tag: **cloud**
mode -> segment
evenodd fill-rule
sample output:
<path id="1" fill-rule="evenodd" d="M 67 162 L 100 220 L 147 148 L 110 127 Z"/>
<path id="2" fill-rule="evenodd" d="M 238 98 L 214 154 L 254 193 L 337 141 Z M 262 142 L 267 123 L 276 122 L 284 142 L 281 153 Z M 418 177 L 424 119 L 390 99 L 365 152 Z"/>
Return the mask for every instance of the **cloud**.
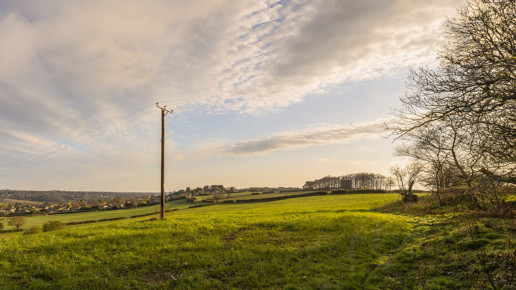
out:
<path id="1" fill-rule="evenodd" d="M 424 1 L 390 0 L 383 1 L 319 0 L 314 1 L 298 0 L 274 2 L 264 1 L 168 1 L 162 0 L 142 1 L 80 1 L 71 2 L 51 1 L 42 4 L 37 1 L 0 1 L 0 43 L 0 90 L 1 116 L 14 129 L 58 134 L 67 133 L 67 126 L 62 125 L 64 118 L 77 127 L 90 129 L 158 100 L 182 110 L 202 108 L 210 112 L 235 111 L 254 114 L 278 110 L 301 101 L 306 94 L 322 92 L 329 86 L 343 82 L 378 77 L 426 60 L 434 54 L 427 52 L 440 44 L 435 38 L 445 14 L 450 14 L 460 1 Z M 13 116 L 13 111 L 24 118 Z"/>
<path id="2" fill-rule="evenodd" d="M 379 123 L 378 122 L 350 125 L 326 125 L 296 132 L 286 132 L 273 135 L 269 137 L 259 138 L 240 142 L 231 145 L 223 152 L 230 155 L 258 155 L 280 150 L 284 150 L 296 148 L 349 142 L 360 138 L 369 137 L 379 137 L 380 133 L 384 132 L 382 126 L 383 122 Z"/>
<path id="3" fill-rule="evenodd" d="M 18 1 L 0 0 L 0 131 L 0 152 L 10 160 L 40 154 L 48 148 L 69 144 L 72 149 L 96 142 L 113 132 L 132 130 L 128 135 L 144 136 L 155 120 L 149 115 L 156 100 L 176 110 L 178 119 L 195 111 L 220 114 L 231 112 L 257 115 L 280 111 L 303 100 L 309 94 L 323 93 L 332 87 L 346 82 L 383 77 L 432 59 L 439 42 L 435 37 L 445 16 L 452 14 L 454 9 L 463 0 L 449 1 L 442 0 L 422 1 L 398 0 L 373 1 L 331 0 L 250 1 L 155 0 L 69 1 L 50 0 L 43 2 L 38 0 Z M 310 146 L 334 140 L 344 140 L 348 136 L 358 136 L 359 132 L 343 127 L 295 132 L 233 144 L 223 154 L 250 155 L 303 146 Z M 122 134 L 120 142 L 128 144 L 134 139 Z M 209 155 L 218 145 L 200 150 Z"/>
<path id="4" fill-rule="evenodd" d="M 282 132 L 270 136 L 241 141 L 230 144 L 225 143 L 220 140 L 212 141 L 193 146 L 188 149 L 186 153 L 180 153 L 181 159 L 185 156 L 196 159 L 214 156 L 251 156 L 264 155 L 276 151 L 332 144 L 347 143 L 363 138 L 377 138 L 386 131 L 383 127 L 385 120 L 377 120 L 372 122 L 353 124 L 349 125 L 329 124 L 316 124 L 304 130 Z"/>
<path id="5" fill-rule="evenodd" d="M 440 25 L 446 15 L 450 14 L 456 6 L 465 1 L 447 1 L 443 0 L 425 1 L 393 0 L 378 1 L 372 0 L 357 1 L 349 0 L 325 0 L 306 2 L 307 12 L 304 17 L 297 22 L 299 26 L 294 37 L 286 37 L 280 40 L 280 53 L 282 57 L 277 63 L 274 68 L 276 76 L 280 77 L 284 75 L 301 74 L 306 71 L 313 72 L 327 72 L 329 68 L 345 70 L 355 67 L 363 67 L 373 66 L 381 70 L 387 70 L 391 67 L 415 64 L 433 56 L 428 50 L 434 50 L 440 43 L 438 37 L 441 29 Z M 364 76 L 354 76 L 359 78 Z"/>

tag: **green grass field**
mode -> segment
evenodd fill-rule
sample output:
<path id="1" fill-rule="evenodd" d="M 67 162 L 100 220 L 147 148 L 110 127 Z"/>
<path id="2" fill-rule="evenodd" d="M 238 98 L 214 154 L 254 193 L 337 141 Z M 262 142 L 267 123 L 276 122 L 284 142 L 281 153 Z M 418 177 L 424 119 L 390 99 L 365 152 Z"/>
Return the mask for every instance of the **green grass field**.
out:
<path id="1" fill-rule="evenodd" d="M 283 196 L 296 195 L 313 192 L 314 191 L 296 191 L 294 192 L 276 192 L 272 193 L 250 192 L 243 192 L 231 193 L 228 198 L 228 194 L 220 194 L 219 203 L 228 200 L 237 200 L 260 199 L 265 199 L 275 197 Z M 205 195 L 203 196 L 195 196 L 197 201 L 214 201 L 214 195 Z M 258 194 L 252 194 L 254 193 L 260 193 Z"/>
<path id="2" fill-rule="evenodd" d="M 94 287 L 124 288 L 129 287 L 166 287 L 173 286 L 199 288 L 224 287 L 250 288 L 255 287 L 280 287 L 305 284 L 334 286 L 361 285 L 364 274 L 378 257 L 396 248 L 409 232 L 411 220 L 407 218 L 363 211 L 373 206 L 397 199 L 396 195 L 338 196 L 311 197 L 256 204 L 231 204 L 181 210 L 169 215 L 166 221 L 142 219 L 119 221 L 115 223 L 68 228 L 60 231 L 11 238 L 0 242 L 0 269 L 2 274 L 0 288 L 16 287 Z"/>
<path id="3" fill-rule="evenodd" d="M 440 218 L 417 217 L 377 212 L 372 209 L 400 199 L 397 194 L 307 196 L 305 197 L 271 202 L 243 204 L 223 204 L 197 208 L 184 208 L 169 214 L 165 221 L 147 217 L 69 227 L 63 230 L 31 235 L 20 235 L 0 241 L 0 289 L 21 288 L 110 288 L 180 288 L 197 289 L 230 288 L 336 289 L 357 288 L 373 289 L 382 288 L 446 288 L 476 286 L 460 280 L 464 276 L 443 276 L 441 268 L 434 263 L 432 268 L 423 266 L 434 260 L 457 256 L 455 248 L 468 247 L 466 235 L 451 243 L 438 240 Z M 446 261 L 451 269 L 470 276 L 469 269 L 458 261 Z M 442 244 L 446 245 L 446 251 L 441 254 Z M 487 284 L 479 284 L 482 289 Z"/>

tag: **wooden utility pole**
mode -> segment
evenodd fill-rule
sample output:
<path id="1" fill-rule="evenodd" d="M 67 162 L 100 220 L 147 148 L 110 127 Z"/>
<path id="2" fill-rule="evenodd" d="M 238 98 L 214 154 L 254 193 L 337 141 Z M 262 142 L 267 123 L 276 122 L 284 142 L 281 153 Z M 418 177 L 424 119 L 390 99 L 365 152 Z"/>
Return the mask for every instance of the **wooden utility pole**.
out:
<path id="1" fill-rule="evenodd" d="M 157 102 L 155 106 L 161 109 L 161 209 L 160 213 L 161 219 L 165 219 L 165 197 L 164 186 L 165 180 L 164 181 L 165 160 L 165 116 L 167 113 L 171 113 L 174 111 L 172 110 L 170 111 L 166 109 L 166 106 L 160 107 Z"/>

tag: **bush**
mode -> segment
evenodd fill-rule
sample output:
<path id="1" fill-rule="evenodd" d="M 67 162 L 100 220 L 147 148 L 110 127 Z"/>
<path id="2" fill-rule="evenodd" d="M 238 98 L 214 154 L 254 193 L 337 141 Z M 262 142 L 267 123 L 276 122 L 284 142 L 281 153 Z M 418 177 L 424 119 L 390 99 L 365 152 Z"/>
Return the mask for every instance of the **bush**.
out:
<path id="1" fill-rule="evenodd" d="M 403 201 L 406 202 L 418 202 L 418 196 L 416 195 L 406 195 L 404 196 L 403 197 Z"/>
<path id="2" fill-rule="evenodd" d="M 214 203 L 210 203 L 208 204 L 201 204 L 189 206 L 188 208 L 195 208 L 207 206 L 212 205 L 214 205 Z"/>
<path id="3" fill-rule="evenodd" d="M 95 223 L 99 221 L 97 220 L 86 220 L 86 221 L 70 222 L 66 223 L 66 225 L 77 225 L 91 223 Z"/>
<path id="4" fill-rule="evenodd" d="M 24 231 L 24 235 L 37 234 L 42 232 L 42 229 L 40 227 L 34 226 Z"/>
<path id="5" fill-rule="evenodd" d="M 128 218 L 126 217 L 114 217 L 116 218 L 111 218 L 99 219 L 98 222 L 111 221 L 126 219 Z"/>
<path id="6" fill-rule="evenodd" d="M 309 196 L 313 196 L 328 195 L 328 192 L 326 191 L 319 191 L 317 192 L 313 192 L 304 194 L 304 195 Z"/>
<path id="7" fill-rule="evenodd" d="M 46 232 L 51 231 L 58 230 L 62 229 L 66 227 L 66 224 L 59 221 L 49 221 L 43 225 L 43 231 Z"/>
<path id="8" fill-rule="evenodd" d="M 187 198 L 186 201 L 190 203 L 193 203 L 197 201 L 198 200 L 194 197 L 190 197 L 192 198 Z"/>
<path id="9" fill-rule="evenodd" d="M 335 190 L 331 191 L 331 194 L 368 194 L 383 193 L 387 193 L 387 191 L 382 189 L 354 189 L 348 190 L 338 189 L 340 190 Z"/>
<path id="10" fill-rule="evenodd" d="M 348 194 L 348 190 L 344 190 L 340 189 L 342 190 L 335 190 L 331 191 L 331 194 Z"/>
<path id="11" fill-rule="evenodd" d="M 2 220 L 0 220 L 0 230 L 1 232 L 4 228 L 4 224 Z"/>
<path id="12" fill-rule="evenodd" d="M 130 216 L 130 218 L 136 218 L 141 217 L 148 216 L 156 214 L 155 212 L 150 212 L 152 213 L 148 213 L 136 215 Z"/>

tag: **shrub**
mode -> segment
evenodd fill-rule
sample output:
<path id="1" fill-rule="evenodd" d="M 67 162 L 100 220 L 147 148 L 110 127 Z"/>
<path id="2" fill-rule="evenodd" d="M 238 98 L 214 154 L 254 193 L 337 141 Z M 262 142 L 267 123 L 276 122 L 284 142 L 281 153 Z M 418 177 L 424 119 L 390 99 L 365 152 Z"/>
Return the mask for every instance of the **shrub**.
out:
<path id="1" fill-rule="evenodd" d="M 86 221 L 70 222 L 66 223 L 66 225 L 77 225 L 81 224 L 94 223 L 98 222 L 98 220 L 86 220 Z"/>
<path id="2" fill-rule="evenodd" d="M 111 221 L 126 219 L 128 218 L 126 217 L 114 217 L 116 218 L 111 218 L 99 219 L 98 222 Z"/>
<path id="3" fill-rule="evenodd" d="M 300 194 L 299 196 L 305 195 L 308 196 L 313 196 L 328 195 L 328 192 L 326 191 L 319 191 L 317 192 L 308 193 L 304 194 Z"/>
<path id="4" fill-rule="evenodd" d="M 187 208 L 195 208 L 207 206 L 212 205 L 214 205 L 214 203 L 210 203 L 208 204 L 204 204 L 192 205 Z"/>
<path id="5" fill-rule="evenodd" d="M 37 234 L 42 232 L 42 229 L 40 227 L 34 226 L 24 231 L 24 235 Z"/>
<path id="6" fill-rule="evenodd" d="M 403 196 L 403 201 L 406 202 L 417 202 L 418 200 L 418 196 L 413 194 L 411 195 L 407 195 Z"/>
<path id="7" fill-rule="evenodd" d="M 1 232 L 4 228 L 4 224 L 2 220 L 0 220 L 0 230 Z"/>
<path id="8" fill-rule="evenodd" d="M 197 201 L 198 200 L 194 197 L 190 197 L 192 198 L 187 198 L 186 201 L 190 203 L 193 203 Z"/>
<path id="9" fill-rule="evenodd" d="M 148 216 L 156 214 L 155 212 L 150 212 L 152 213 L 148 213 L 136 215 L 130 216 L 130 218 L 136 218 L 141 217 Z"/>
<path id="10" fill-rule="evenodd" d="M 49 221 L 43 225 L 43 231 L 46 232 L 51 231 L 58 230 L 62 229 L 66 227 L 66 224 L 59 221 Z"/>
<path id="11" fill-rule="evenodd" d="M 348 190 L 344 190 L 340 189 L 342 190 L 335 190 L 331 191 L 331 194 L 348 194 Z"/>
<path id="12" fill-rule="evenodd" d="M 369 189 L 365 188 L 363 189 L 358 189 L 342 190 L 344 189 L 335 190 L 331 191 L 331 194 L 366 194 L 383 193 L 387 193 L 387 191 L 382 189 Z M 416 192 L 416 190 L 412 191 L 415 192 Z"/>

